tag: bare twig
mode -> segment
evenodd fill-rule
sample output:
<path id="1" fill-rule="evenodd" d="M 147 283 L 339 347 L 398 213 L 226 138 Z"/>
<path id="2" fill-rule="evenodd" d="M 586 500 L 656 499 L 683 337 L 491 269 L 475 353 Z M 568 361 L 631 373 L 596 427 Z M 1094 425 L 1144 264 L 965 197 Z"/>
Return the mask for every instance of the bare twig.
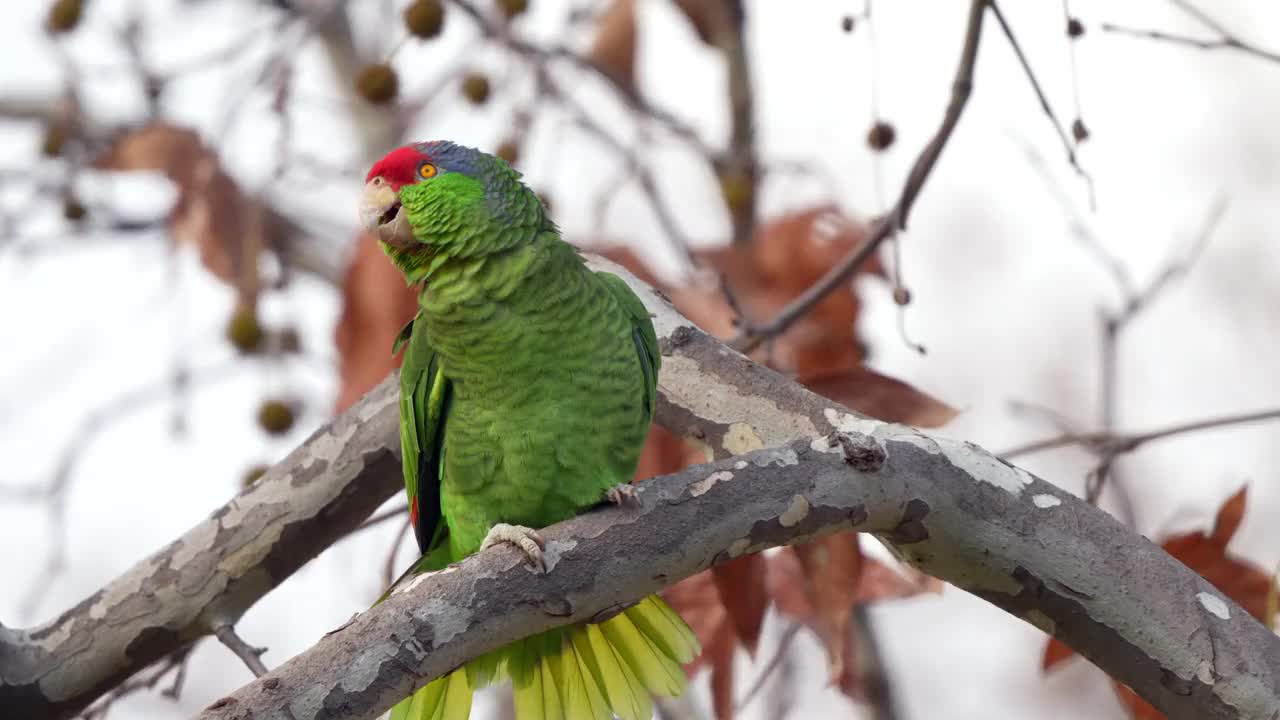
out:
<path id="1" fill-rule="evenodd" d="M 774 653 L 758 673 L 752 685 L 735 705 L 735 710 L 741 710 L 748 706 L 761 690 L 766 686 L 767 682 L 789 652 L 794 641 L 804 625 L 796 621 L 790 621 L 790 623 L 779 638 L 778 645 Z"/>
<path id="2" fill-rule="evenodd" d="M 1015 447 L 998 454 L 1002 457 L 1008 459 L 1043 451 L 1070 446 L 1081 446 L 1099 456 L 1115 455 L 1132 451 L 1147 443 L 1189 433 L 1211 429 L 1280 419 L 1280 409 L 1268 410 L 1208 418 L 1168 426 L 1149 431 L 1129 433 L 1095 432 L 1067 433 Z"/>
<path id="3" fill-rule="evenodd" d="M 1237 51 L 1256 58 L 1271 62 L 1280 62 L 1280 53 L 1263 48 L 1243 40 L 1228 30 L 1219 22 L 1185 0 L 1170 0 L 1172 4 L 1219 35 L 1216 39 L 1202 39 L 1158 30 L 1133 28 L 1104 22 L 1100 28 L 1106 32 L 1196 48 L 1203 50 L 1215 50 L 1224 49 Z"/>
<path id="4" fill-rule="evenodd" d="M 833 268 L 786 306 L 771 320 L 756 328 L 744 328 L 731 343 L 734 348 L 746 353 L 759 346 L 765 339 L 782 333 L 824 297 L 845 282 L 861 264 L 875 252 L 883 241 L 906 228 L 911 208 L 929 176 L 956 126 L 972 92 L 974 72 L 986 0 L 971 0 L 963 47 L 952 85 L 951 97 L 938 130 L 917 158 L 907 178 L 897 201 L 889 213 L 874 224 L 863 243 L 845 256 Z"/>
<path id="5" fill-rule="evenodd" d="M 260 677 L 266 674 L 268 670 L 260 658 L 266 652 L 268 648 L 251 646 L 238 635 L 231 624 L 223 624 L 214 628 L 213 633 L 218 640 L 244 662 L 255 677 Z"/>
<path id="6" fill-rule="evenodd" d="M 352 534 L 374 527 L 394 518 L 408 514 L 408 506 L 400 506 L 374 515 L 367 520 L 355 529 Z"/>
<path id="7" fill-rule="evenodd" d="M 1035 93 L 1042 110 L 1051 123 L 1060 140 L 1069 162 L 1079 175 L 1084 178 L 1090 189 L 1090 195 L 1092 199 L 1092 179 L 1079 164 L 1074 147 L 1042 88 L 1038 79 L 1012 29 L 995 0 L 989 0 L 988 5 L 1006 37 Z"/>
<path id="8" fill-rule="evenodd" d="M 172 672 L 173 679 L 167 688 L 162 691 L 161 695 L 172 700 L 179 700 L 193 644 L 180 648 L 155 665 L 151 671 L 125 681 L 114 688 L 104 697 L 80 715 L 81 720 L 100 720 L 106 717 L 114 703 L 126 696 L 142 690 L 154 689 L 164 677 Z"/>
<path id="9" fill-rule="evenodd" d="M 397 576 L 396 559 L 400 546 L 411 527 L 411 521 L 406 517 L 405 520 L 398 530 L 394 539 L 389 546 L 382 570 L 382 586 L 388 588 Z"/>
<path id="10" fill-rule="evenodd" d="M 1119 372 L 1119 343 L 1121 334 L 1141 313 L 1151 306 L 1174 281 L 1184 276 L 1194 262 L 1199 258 L 1226 210 L 1225 198 L 1218 198 L 1211 207 L 1188 253 L 1182 258 L 1170 261 L 1146 286 L 1128 293 L 1118 311 L 1103 311 L 1101 319 L 1101 377 L 1099 390 L 1100 416 L 1100 429 L 1104 432 L 1111 432 L 1117 424 L 1117 412 Z M 1100 464 L 1090 474 L 1086 483 L 1086 498 L 1091 502 L 1097 502 L 1113 468 L 1118 453 L 1102 453 Z M 1126 518 L 1132 519 L 1132 502 L 1127 493 L 1122 490 L 1118 493 Z"/>
<path id="11" fill-rule="evenodd" d="M 858 675 L 867 697 L 871 720 L 896 720 L 900 717 L 891 682 L 883 658 L 876 630 L 867 603 L 859 603 L 852 608 L 853 615 L 850 630 L 853 636 L 851 641 L 856 643 L 856 656 L 858 660 Z"/>
<path id="12" fill-rule="evenodd" d="M 759 171 L 755 145 L 754 100 L 751 78 L 751 69 L 744 37 L 746 15 L 742 0 L 723 0 L 722 4 L 724 17 L 715 41 L 726 59 L 730 124 L 729 149 L 720 172 L 742 184 L 744 191 L 728 205 L 733 228 L 732 241 L 734 245 L 746 245 L 754 236 L 758 199 Z"/>

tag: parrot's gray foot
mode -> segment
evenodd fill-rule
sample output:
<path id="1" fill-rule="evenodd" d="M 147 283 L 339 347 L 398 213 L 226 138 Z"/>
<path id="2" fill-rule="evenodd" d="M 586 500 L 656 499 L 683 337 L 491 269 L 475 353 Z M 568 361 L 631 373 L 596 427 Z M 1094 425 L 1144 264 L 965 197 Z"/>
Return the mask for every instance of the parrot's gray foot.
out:
<path id="1" fill-rule="evenodd" d="M 516 546 L 525 556 L 529 563 L 537 573 L 542 574 L 546 572 L 545 562 L 543 557 L 544 539 L 534 530 L 528 527 L 499 523 L 492 527 L 484 539 L 480 548 L 482 552 L 495 544 L 508 543 Z"/>
<path id="2" fill-rule="evenodd" d="M 605 500 L 612 504 L 620 506 L 629 505 L 640 506 L 640 501 L 637 487 L 629 483 L 623 483 L 612 487 L 607 490 L 604 496 Z"/>

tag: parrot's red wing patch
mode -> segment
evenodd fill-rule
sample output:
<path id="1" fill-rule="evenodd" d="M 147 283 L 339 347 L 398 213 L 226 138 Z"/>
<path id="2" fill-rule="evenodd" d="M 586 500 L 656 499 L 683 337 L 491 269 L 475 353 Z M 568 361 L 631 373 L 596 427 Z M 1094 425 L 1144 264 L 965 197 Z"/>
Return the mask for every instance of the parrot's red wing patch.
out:
<path id="1" fill-rule="evenodd" d="M 417 168 L 420 163 L 430 159 L 426 154 L 419 151 L 415 145 L 406 145 L 392 151 L 372 166 L 366 178 L 366 183 L 379 175 L 390 184 L 392 188 L 397 190 L 403 185 L 417 182 Z"/>
<path id="2" fill-rule="evenodd" d="M 417 498 L 415 497 L 410 505 L 410 519 L 412 526 L 417 527 L 419 518 L 419 510 Z"/>

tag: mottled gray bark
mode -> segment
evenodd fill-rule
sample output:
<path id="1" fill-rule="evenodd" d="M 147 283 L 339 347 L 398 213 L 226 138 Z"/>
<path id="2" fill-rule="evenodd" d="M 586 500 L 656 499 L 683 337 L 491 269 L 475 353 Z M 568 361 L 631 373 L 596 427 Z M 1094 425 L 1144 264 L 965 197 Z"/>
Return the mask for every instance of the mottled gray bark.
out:
<path id="1" fill-rule="evenodd" d="M 510 549 L 494 550 L 421 580 L 284 665 L 212 706 L 201 718 L 370 718 L 408 693 L 411 687 L 521 635 L 608 611 L 725 558 L 850 527 L 876 534 L 910 562 L 1056 635 L 1174 718 L 1271 718 L 1280 716 L 1280 641 L 1199 577 L 1098 510 L 971 445 L 864 418 L 740 356 L 693 328 L 652 290 L 627 277 L 654 314 L 664 353 L 658 420 L 664 425 L 705 445 L 709 457 L 750 453 L 653 481 L 643 489 L 643 507 L 600 510 L 548 530 L 553 570 L 542 577 L 530 575 Z M 65 717 L 135 670 L 237 614 L 340 533 L 392 493 L 397 482 L 394 389 L 385 385 L 275 468 L 257 485 L 185 536 L 43 630 L 0 632 L 0 707 L 20 711 L 18 717 Z"/>

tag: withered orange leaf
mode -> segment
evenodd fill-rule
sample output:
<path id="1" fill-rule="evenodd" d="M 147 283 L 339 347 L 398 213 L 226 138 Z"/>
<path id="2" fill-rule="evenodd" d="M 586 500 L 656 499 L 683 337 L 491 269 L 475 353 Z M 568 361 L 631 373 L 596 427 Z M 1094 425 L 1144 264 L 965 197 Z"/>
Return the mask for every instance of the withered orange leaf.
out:
<path id="1" fill-rule="evenodd" d="M 335 343 L 339 358 L 339 389 L 337 401 L 337 412 L 344 410 L 384 379 L 389 371 L 399 365 L 399 359 L 391 354 L 394 340 L 406 322 L 413 317 L 417 307 L 417 293 L 405 284 L 400 273 L 391 263 L 373 236 L 362 233 L 357 237 L 355 252 L 342 284 L 342 309 L 335 331 Z"/>
<path id="2" fill-rule="evenodd" d="M 759 553 L 739 557 L 712 569 L 712 575 L 722 602 L 734 627 L 737 636 L 750 655 L 755 655 L 765 614 L 769 604 L 769 595 L 765 580 L 765 557 Z"/>
<path id="3" fill-rule="evenodd" d="M 1210 539 L 1215 543 L 1225 548 L 1233 537 L 1241 524 L 1246 506 L 1247 496 L 1247 485 L 1245 485 L 1227 500 L 1220 508 L 1215 517 L 1215 523 L 1211 532 Z"/>
<path id="4" fill-rule="evenodd" d="M 853 607 L 857 601 L 863 565 L 863 558 L 856 533 L 840 533 L 826 536 L 804 544 L 792 546 L 804 574 L 803 586 L 814 613 L 812 622 L 826 650 L 831 683 L 837 684 L 844 675 L 850 638 L 849 624 Z"/>
<path id="5" fill-rule="evenodd" d="M 704 651 L 684 668 L 692 676 L 700 667 L 709 667 L 714 707 L 718 720 L 730 720 L 733 713 L 734 650 L 737 644 L 737 637 L 711 573 L 707 571 L 687 578 L 669 587 L 662 593 L 667 602 L 680 614 L 694 631 Z"/>
<path id="6" fill-rule="evenodd" d="M 940 427 L 956 417 L 957 411 L 948 405 L 908 384 L 862 366 L 845 369 L 799 377 L 798 381 L 811 390 L 869 416 L 888 422 L 903 423 L 920 427 Z"/>
<path id="7" fill-rule="evenodd" d="M 216 276 L 239 288 L 241 305 L 252 306 L 259 291 L 258 256 L 261 251 L 278 246 L 285 236 L 296 232 L 291 223 L 242 192 L 235 181 L 225 172 L 215 151 L 203 143 L 198 133 L 188 128 L 157 122 L 123 134 L 94 160 L 94 168 L 116 171 L 156 171 L 162 173 L 176 186 L 177 199 L 169 217 L 169 228 L 174 241 L 196 248 L 204 266 Z"/>
<path id="8" fill-rule="evenodd" d="M 635 10 L 635 0 L 614 0 L 607 9 L 598 16 L 595 36 L 587 57 L 617 81 L 624 88 L 630 92 L 635 92 L 634 66 L 637 41 L 637 30 Z"/>

